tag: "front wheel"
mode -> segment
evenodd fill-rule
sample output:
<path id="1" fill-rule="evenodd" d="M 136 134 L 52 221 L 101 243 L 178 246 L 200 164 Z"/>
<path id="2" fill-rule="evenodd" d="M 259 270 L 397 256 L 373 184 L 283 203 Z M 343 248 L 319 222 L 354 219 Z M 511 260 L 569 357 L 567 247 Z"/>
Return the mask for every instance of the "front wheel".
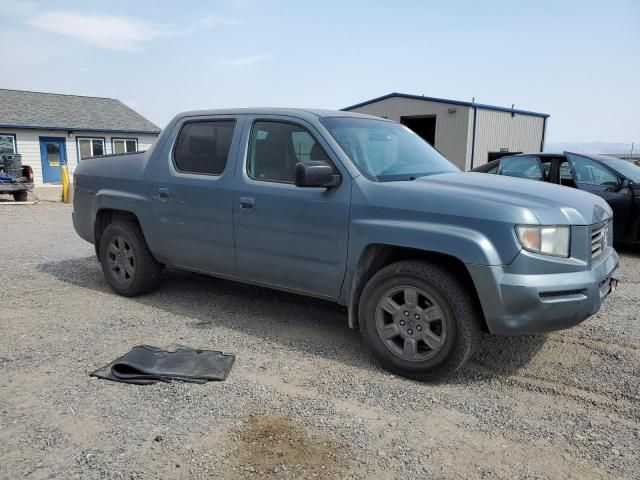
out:
<path id="1" fill-rule="evenodd" d="M 131 297 L 146 293 L 156 288 L 160 280 L 162 266 L 153 256 L 149 250 L 140 227 L 137 223 L 129 221 L 114 221 L 107 226 L 100 239 L 99 257 L 105 277 L 111 288 L 121 295 Z"/>
<path id="2" fill-rule="evenodd" d="M 409 261 L 394 263 L 380 270 L 369 280 L 362 294 L 359 306 L 359 321 L 363 339 L 374 355 L 386 369 L 403 376 L 416 379 L 426 379 L 450 374 L 459 368 L 470 358 L 480 338 L 480 327 L 477 311 L 471 292 L 450 272 L 441 266 L 422 261 Z"/>

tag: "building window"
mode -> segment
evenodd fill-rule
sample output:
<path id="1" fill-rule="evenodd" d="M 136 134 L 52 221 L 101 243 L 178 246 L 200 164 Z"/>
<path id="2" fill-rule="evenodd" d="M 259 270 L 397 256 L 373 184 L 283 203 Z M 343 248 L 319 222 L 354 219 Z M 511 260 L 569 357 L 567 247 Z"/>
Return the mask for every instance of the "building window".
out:
<path id="1" fill-rule="evenodd" d="M 16 136 L 13 134 L 4 134 L 0 133 L 0 153 L 17 153 L 16 142 Z"/>
<path id="2" fill-rule="evenodd" d="M 179 172 L 213 175 L 221 175 L 225 168 L 229 154 L 235 126 L 235 120 L 218 120 L 214 121 L 191 122 L 184 125 L 179 133 L 174 152 L 174 165 Z"/>
<path id="3" fill-rule="evenodd" d="M 80 159 L 83 159 L 94 156 L 103 155 L 105 154 L 105 140 L 102 138 L 78 138 L 78 147 L 79 155 Z"/>
<path id="4" fill-rule="evenodd" d="M 112 149 L 114 154 L 132 153 L 138 151 L 138 140 L 135 138 L 112 138 Z"/>

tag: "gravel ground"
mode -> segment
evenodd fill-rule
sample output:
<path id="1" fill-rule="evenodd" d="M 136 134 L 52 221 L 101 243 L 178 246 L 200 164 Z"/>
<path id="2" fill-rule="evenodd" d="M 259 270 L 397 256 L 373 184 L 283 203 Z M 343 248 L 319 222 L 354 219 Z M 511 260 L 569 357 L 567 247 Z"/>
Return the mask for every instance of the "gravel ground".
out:
<path id="1" fill-rule="evenodd" d="M 344 308 L 325 302 L 187 273 L 166 271 L 159 291 L 136 299 L 120 298 L 108 289 L 91 246 L 77 237 L 70 222 L 71 206 L 46 202 L 27 206 L 0 206 L 1 290 L 0 326 L 0 478 L 71 478 L 94 479 L 147 478 L 438 478 L 640 478 L 640 326 L 637 315 L 640 304 L 640 251 L 628 250 L 621 254 L 622 282 L 598 315 L 575 328 L 545 336 L 514 338 L 484 336 L 479 354 L 459 374 L 439 383 L 419 383 L 390 375 L 377 366 L 363 348 L 358 332 L 348 330 Z M 176 383 L 147 386 L 126 385 L 90 378 L 88 374 L 138 344 L 165 345 L 179 343 L 237 354 L 237 361 L 227 381 L 200 385 Z"/>

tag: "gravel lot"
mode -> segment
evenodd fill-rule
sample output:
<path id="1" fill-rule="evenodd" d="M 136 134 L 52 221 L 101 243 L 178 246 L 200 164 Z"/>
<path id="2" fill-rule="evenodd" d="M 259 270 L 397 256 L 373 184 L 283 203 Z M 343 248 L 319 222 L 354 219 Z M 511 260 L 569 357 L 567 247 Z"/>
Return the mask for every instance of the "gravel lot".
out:
<path id="1" fill-rule="evenodd" d="M 640 250 L 622 252 L 622 282 L 598 315 L 570 330 L 537 337 L 503 338 L 486 335 L 475 359 L 456 376 L 434 385 L 397 378 L 378 368 L 363 347 L 358 332 L 348 330 L 344 308 L 325 302 L 187 273 L 166 271 L 159 291 L 131 300 L 114 295 L 107 286 L 91 246 L 77 237 L 70 222 L 71 206 L 47 202 L 28 206 L 0 205 L 1 286 L 0 326 L 0 478 L 83 478 L 378 478 L 640 478 L 640 322 Z M 126 385 L 90 378 L 88 374 L 138 344 L 167 345 L 173 342 L 237 354 L 237 361 L 227 381 L 202 385 L 176 383 L 147 386 Z"/>

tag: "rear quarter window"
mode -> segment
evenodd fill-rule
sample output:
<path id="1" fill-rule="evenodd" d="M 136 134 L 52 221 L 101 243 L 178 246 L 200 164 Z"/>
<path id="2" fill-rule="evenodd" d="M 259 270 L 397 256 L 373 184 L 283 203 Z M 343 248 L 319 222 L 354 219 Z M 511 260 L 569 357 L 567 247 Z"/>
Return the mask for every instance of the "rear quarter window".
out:
<path id="1" fill-rule="evenodd" d="M 235 120 L 218 120 L 214 121 L 202 121 L 185 123 L 179 133 L 173 155 L 174 166 L 179 172 L 209 175 L 221 175 L 226 167 L 235 128 Z"/>

